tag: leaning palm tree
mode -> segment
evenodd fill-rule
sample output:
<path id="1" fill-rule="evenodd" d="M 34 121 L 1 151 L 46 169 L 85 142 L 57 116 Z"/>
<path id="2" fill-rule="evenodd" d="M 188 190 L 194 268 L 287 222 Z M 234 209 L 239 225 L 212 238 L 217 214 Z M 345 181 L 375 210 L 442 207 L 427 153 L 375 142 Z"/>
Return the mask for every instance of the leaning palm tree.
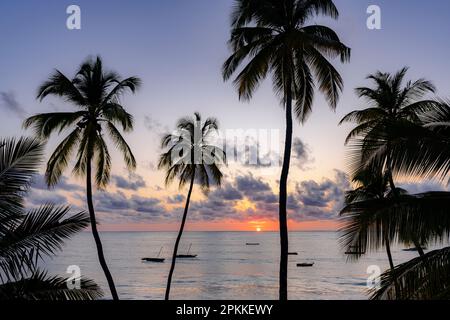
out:
<path id="1" fill-rule="evenodd" d="M 286 125 L 285 149 L 280 180 L 279 203 L 280 243 L 281 247 L 280 264 L 279 296 L 282 301 L 287 299 L 288 230 L 287 225 L 287 184 L 290 162 L 293 129 L 292 108 L 295 101 L 294 109 L 296 118 L 303 123 L 311 113 L 315 88 L 316 84 L 327 100 L 332 109 L 335 109 L 338 102 L 339 95 L 343 88 L 343 81 L 339 73 L 328 60 L 339 57 L 342 63 L 350 60 L 350 49 L 341 42 L 337 34 L 329 28 L 318 24 L 308 25 L 306 23 L 320 14 L 337 19 L 339 14 L 332 0 L 237 0 L 232 14 L 230 46 L 233 53 L 223 65 L 223 76 L 226 81 L 247 61 L 246 65 L 241 69 L 234 80 L 240 99 L 249 100 L 258 86 L 269 73 L 272 75 L 274 89 L 285 109 Z"/>
<path id="2" fill-rule="evenodd" d="M 365 109 L 354 111 L 348 114 L 341 120 L 340 124 L 347 122 L 354 122 L 357 126 L 347 135 L 346 144 L 351 143 L 351 160 L 356 172 L 363 170 L 370 170 L 367 166 L 367 150 L 371 150 L 375 143 L 378 147 L 381 140 L 375 138 L 384 133 L 387 126 L 394 126 L 398 123 L 408 122 L 418 125 L 422 123 L 421 114 L 434 110 L 439 107 L 438 101 L 422 99 L 427 94 L 436 92 L 432 83 L 424 79 L 410 81 L 403 85 L 408 68 L 405 68 L 394 74 L 378 72 L 366 78 L 373 81 L 375 87 L 361 87 L 356 89 L 357 97 L 366 99 L 369 107 Z M 398 196 L 398 189 L 395 185 L 392 172 L 391 145 L 390 139 L 388 136 L 383 147 L 385 151 L 384 155 L 377 164 L 378 168 L 372 168 L 372 171 L 385 170 L 390 186 L 394 196 Z M 424 254 L 420 244 L 416 241 L 414 242 L 420 254 Z"/>
<path id="3" fill-rule="evenodd" d="M 390 246 L 389 226 L 383 221 L 373 219 L 372 221 L 376 226 L 365 223 L 361 223 L 360 216 L 358 213 L 359 207 L 366 202 L 374 203 L 378 200 L 382 200 L 391 197 L 394 192 L 406 194 L 404 189 L 390 190 L 388 186 L 388 178 L 381 171 L 375 172 L 367 170 L 358 173 L 352 180 L 356 185 L 356 189 L 346 192 L 345 206 L 340 213 L 344 224 L 341 230 L 342 235 L 340 239 L 350 258 L 358 258 L 370 248 L 377 247 L 377 244 L 384 243 L 385 248 L 391 270 L 395 269 Z"/>
<path id="4" fill-rule="evenodd" d="M 216 119 L 209 118 L 203 123 L 199 113 L 195 113 L 194 118 L 184 118 L 180 120 L 177 125 L 177 129 L 174 133 L 165 135 L 162 140 L 162 148 L 166 150 L 160 157 L 158 168 L 166 171 L 165 181 L 166 185 L 170 184 L 174 179 L 178 179 L 180 188 L 189 183 L 189 188 L 181 224 L 175 244 L 172 259 L 171 266 L 168 277 L 165 299 L 169 300 L 172 279 L 179 245 L 184 230 L 191 197 L 195 181 L 199 185 L 203 192 L 208 193 L 211 183 L 220 187 L 223 175 L 220 169 L 221 165 L 226 163 L 226 155 L 224 151 L 213 143 L 213 139 L 218 130 L 218 124 Z"/>
<path id="5" fill-rule="evenodd" d="M 0 139 L 0 300 L 80 300 L 93 299 L 103 296 L 100 288 L 91 280 L 82 278 L 78 280 L 80 285 L 70 289 L 66 284 L 71 280 L 55 276 L 48 276 L 47 272 L 39 270 L 38 263 L 46 256 L 52 256 L 62 247 L 63 241 L 88 226 L 90 218 L 83 212 L 67 217 L 69 213 L 69 207 L 59 207 L 49 204 L 28 211 L 24 209 L 24 197 L 29 188 L 33 176 L 40 166 L 43 153 L 43 144 L 35 139 L 23 138 L 19 139 Z"/>
<path id="6" fill-rule="evenodd" d="M 358 97 L 366 100 L 369 106 L 365 109 L 351 112 L 344 117 L 339 124 L 350 122 L 357 125 L 348 135 L 345 142 L 346 145 L 350 144 L 354 163 L 355 172 L 362 170 L 367 163 L 366 155 L 367 151 L 372 149 L 372 144 L 376 143 L 376 139 L 381 135 L 385 138 L 383 141 L 384 158 L 382 160 L 382 164 L 388 172 L 388 177 L 391 189 L 395 190 L 395 186 L 392 174 L 391 147 L 390 139 L 395 139 L 395 136 L 390 137 L 386 136 L 386 129 L 406 122 L 419 126 L 423 123 L 421 116 L 427 112 L 435 110 L 440 107 L 440 103 L 434 100 L 424 99 L 425 95 L 435 92 L 435 87 L 431 82 L 424 79 L 419 79 L 415 81 L 408 81 L 403 87 L 403 85 L 408 68 L 404 66 L 401 70 L 394 74 L 379 72 L 366 77 L 374 83 L 374 87 L 360 87 L 355 90 Z"/>
<path id="7" fill-rule="evenodd" d="M 107 132 L 123 155 L 127 167 L 133 170 L 136 166 L 136 162 L 130 148 L 115 125 L 120 125 L 125 132 L 133 130 L 133 118 L 120 103 L 120 97 L 129 89 L 133 94 L 141 82 L 139 78 L 133 77 L 122 79 L 117 73 L 104 71 L 101 58 L 97 57 L 95 61 L 88 59 L 83 63 L 73 79 L 70 79 L 58 70 L 39 88 L 37 97 L 41 100 L 50 95 L 62 97 L 78 109 L 73 112 L 67 112 L 38 114 L 27 119 L 24 123 L 24 127 L 33 127 L 38 138 L 47 139 L 54 133 L 60 133 L 66 129 L 71 131 L 57 147 L 47 163 L 46 180 L 49 186 L 53 186 L 57 184 L 63 172 L 67 167 L 72 153 L 76 148 L 77 152 L 73 173 L 78 176 L 85 176 L 86 180 L 87 201 L 92 231 L 96 244 L 99 261 L 107 280 L 113 299 L 117 300 L 118 296 L 113 279 L 106 263 L 100 238 L 98 233 L 92 195 L 92 166 L 95 165 L 95 185 L 99 188 L 104 188 L 110 181 L 111 159 L 103 133 Z"/>
<path id="8" fill-rule="evenodd" d="M 366 150 L 365 161 L 370 165 L 382 163 L 386 153 L 386 146 L 389 142 L 393 173 L 419 178 L 446 180 L 450 169 L 450 125 L 450 104 L 445 101 L 441 101 L 439 106 L 419 115 L 422 123 L 418 124 L 407 121 L 391 121 L 386 124 L 383 129 L 375 131 L 372 135 L 370 143 L 366 142 Z M 449 295 L 450 281 L 449 275 L 450 265 L 449 247 L 443 249 L 432 251 L 420 257 L 399 265 L 393 270 L 386 271 L 382 276 L 381 288 L 373 294 L 372 299 L 448 299 Z M 421 241 L 447 241 L 450 235 L 450 218 L 448 214 L 448 208 L 450 204 L 450 192 L 430 192 L 424 194 L 401 197 L 394 202 L 374 206 L 373 204 L 360 209 L 360 213 L 370 211 L 371 215 L 385 215 L 391 218 L 391 225 L 395 223 L 399 234 L 412 234 Z"/>

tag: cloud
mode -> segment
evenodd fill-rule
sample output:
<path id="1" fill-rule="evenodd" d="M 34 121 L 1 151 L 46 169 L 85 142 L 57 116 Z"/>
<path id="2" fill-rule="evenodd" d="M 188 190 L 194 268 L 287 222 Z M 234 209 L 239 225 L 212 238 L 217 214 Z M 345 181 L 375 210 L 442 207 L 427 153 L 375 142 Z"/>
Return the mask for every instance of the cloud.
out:
<path id="1" fill-rule="evenodd" d="M 168 126 L 164 125 L 158 120 L 154 119 L 151 115 L 146 115 L 144 118 L 144 125 L 146 129 L 157 134 L 161 134 L 164 132 L 168 132 L 169 130 Z"/>
<path id="2" fill-rule="evenodd" d="M 231 149 L 227 143 L 227 155 L 229 159 L 234 159 L 236 160 L 245 167 L 254 169 L 258 169 L 281 165 L 283 160 L 281 152 L 283 151 L 285 145 L 280 145 L 275 151 L 273 146 L 264 148 L 254 136 L 247 136 L 243 139 L 238 139 Z M 303 171 L 310 170 L 308 166 L 314 162 L 314 158 L 312 157 L 310 147 L 299 138 L 294 138 L 292 146 L 292 154 L 291 159 L 292 165 Z"/>
<path id="3" fill-rule="evenodd" d="M 189 220 L 198 222 L 219 221 L 223 219 L 239 221 L 262 220 L 276 221 L 278 217 L 278 193 L 274 191 L 268 181 L 251 173 L 244 173 L 233 178 L 229 177 L 223 182 L 222 188 L 214 188 L 205 198 L 198 200 L 192 200 L 189 212 Z M 179 194 L 162 198 L 150 197 L 135 194 L 127 196 L 123 191 L 119 190 L 115 192 L 97 192 L 94 196 L 95 209 L 100 213 L 102 223 L 150 223 L 154 221 L 177 222 L 182 211 L 178 208 L 183 206 L 185 195 Z M 296 183 L 295 188 L 289 193 L 287 206 L 289 219 L 299 222 L 317 220 L 335 219 L 343 205 L 344 193 L 351 187 L 345 172 L 337 170 L 332 178 L 326 178 L 321 181 L 309 180 Z M 30 198 L 33 204 L 41 204 L 47 202 L 66 203 L 67 199 L 63 196 L 39 188 L 40 183 L 34 183 L 37 187 Z M 63 185 L 70 189 L 70 184 L 63 178 Z M 170 206 L 166 207 L 163 203 L 177 205 L 175 210 Z"/>
<path id="4" fill-rule="evenodd" d="M 40 190 L 32 190 L 26 197 L 27 201 L 30 206 L 39 206 L 47 204 L 64 205 L 69 205 L 68 201 L 66 197 L 60 194 L 53 192 L 46 191 Z"/>
<path id="5" fill-rule="evenodd" d="M 178 195 L 172 196 L 167 197 L 167 202 L 170 204 L 179 204 L 184 202 L 186 196 L 179 194 Z"/>
<path id="6" fill-rule="evenodd" d="M 239 221 L 245 221 L 251 219 L 274 219 L 278 213 L 278 198 L 273 192 L 269 184 L 261 178 L 253 176 L 251 173 L 247 173 L 224 183 L 222 188 L 218 188 L 211 192 L 205 200 L 194 202 L 191 207 L 191 219 L 199 221 L 210 221 L 214 220 L 227 219 Z M 242 203 L 250 205 L 246 208 L 239 205 Z"/>
<path id="7" fill-rule="evenodd" d="M 269 183 L 265 182 L 260 178 L 255 178 L 251 173 L 244 176 L 238 176 L 236 179 L 236 185 L 238 189 L 239 190 L 245 194 L 250 194 L 256 191 L 256 192 L 261 191 L 267 191 L 271 189 Z"/>
<path id="8" fill-rule="evenodd" d="M 150 198 L 133 195 L 130 199 L 132 209 L 136 210 L 138 212 L 149 214 L 153 217 L 157 217 L 166 216 L 167 214 L 166 210 L 164 208 L 161 204 L 161 200 L 154 198 Z"/>
<path id="9" fill-rule="evenodd" d="M 114 174 L 112 178 L 115 183 L 116 187 L 121 189 L 137 191 L 138 189 L 146 187 L 146 183 L 142 176 L 139 175 L 135 173 L 130 173 L 128 174 L 128 178 L 123 177 L 121 176 L 115 175 Z"/>
<path id="10" fill-rule="evenodd" d="M 332 179 L 325 179 L 321 182 L 317 182 L 313 180 L 305 181 L 296 184 L 295 192 L 289 202 L 289 204 L 293 210 L 294 218 L 300 220 L 331 219 L 336 218 L 337 214 L 344 205 L 344 200 L 345 192 L 351 188 L 349 180 L 347 176 L 344 172 L 335 169 L 335 177 Z"/>
<path id="11" fill-rule="evenodd" d="M 416 183 L 402 183 L 397 186 L 408 191 L 408 193 L 413 194 L 423 193 L 433 191 L 448 191 L 448 189 L 444 186 L 443 185 L 436 182 L 430 181 L 424 181 L 426 182 Z"/>
<path id="12" fill-rule="evenodd" d="M 130 204 L 125 194 L 121 191 L 114 193 L 105 192 L 101 192 L 97 193 L 94 197 L 95 206 L 97 210 L 104 211 L 111 211 L 128 209 L 130 208 Z"/>
<path id="13" fill-rule="evenodd" d="M 98 193 L 94 196 L 95 208 L 99 211 L 103 212 L 103 218 L 111 221 L 119 219 L 122 222 L 149 222 L 149 218 L 156 220 L 163 218 L 168 218 L 170 214 L 162 205 L 161 200 L 156 198 L 137 196 L 139 195 L 132 195 L 129 199 L 123 192 L 119 191 L 115 193 L 103 192 Z"/>
<path id="14" fill-rule="evenodd" d="M 297 166 L 300 170 L 305 171 L 309 169 L 310 168 L 306 166 L 314 162 L 314 160 L 311 156 L 311 151 L 308 145 L 303 142 L 300 138 L 294 138 L 292 147 L 293 159 L 293 164 Z"/>
<path id="15" fill-rule="evenodd" d="M 85 187 L 79 186 L 81 185 L 71 183 L 67 180 L 70 180 L 65 176 L 61 176 L 59 182 L 56 186 L 49 188 L 46 182 L 45 177 L 45 176 L 41 174 L 38 174 L 33 177 L 31 187 L 32 189 L 43 190 L 55 190 L 55 189 L 67 191 L 83 191 Z"/>
<path id="16" fill-rule="evenodd" d="M 15 94 L 12 92 L 0 92 L 0 105 L 4 107 L 8 110 L 14 113 L 20 117 L 22 117 L 25 115 L 25 111 L 19 103 L 16 98 Z"/>
<path id="17" fill-rule="evenodd" d="M 225 183 L 222 187 L 215 190 L 209 195 L 210 197 L 219 198 L 230 201 L 239 200 L 243 199 L 243 196 L 241 192 L 236 188 L 229 183 Z"/>
<path id="18" fill-rule="evenodd" d="M 227 154 L 227 158 L 236 161 L 245 167 L 255 169 L 259 169 L 274 166 L 280 166 L 282 158 L 279 153 L 280 150 L 272 150 L 272 145 L 269 149 L 269 146 L 263 147 L 256 137 L 252 136 L 245 136 L 244 138 L 227 141 L 225 150 Z"/>
<path id="19" fill-rule="evenodd" d="M 140 164 L 142 168 L 143 168 L 150 171 L 156 171 L 157 169 L 157 165 L 152 161 L 142 161 Z"/>

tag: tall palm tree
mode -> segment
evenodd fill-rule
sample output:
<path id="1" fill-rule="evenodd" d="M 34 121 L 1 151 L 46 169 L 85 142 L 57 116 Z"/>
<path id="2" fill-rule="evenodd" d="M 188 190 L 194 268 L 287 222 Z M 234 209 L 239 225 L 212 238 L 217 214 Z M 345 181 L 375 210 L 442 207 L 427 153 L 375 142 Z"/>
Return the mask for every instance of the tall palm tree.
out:
<path id="1" fill-rule="evenodd" d="M 165 299 L 168 300 L 170 295 L 171 283 L 176 261 L 179 244 L 184 230 L 192 192 L 195 181 L 199 185 L 203 192 L 208 193 L 211 183 L 220 187 L 223 175 L 220 169 L 221 164 L 226 164 L 226 155 L 224 151 L 213 143 L 213 139 L 218 130 L 218 124 L 216 119 L 209 118 L 203 123 L 199 113 L 195 113 L 194 118 L 184 118 L 180 120 L 177 125 L 177 129 L 174 133 L 165 135 L 162 140 L 162 147 L 165 151 L 160 157 L 158 168 L 166 171 L 165 181 L 166 185 L 170 184 L 174 179 L 178 179 L 180 188 L 189 183 L 189 188 L 181 224 L 175 244 L 172 259 L 171 266 L 168 277 Z"/>
<path id="2" fill-rule="evenodd" d="M 77 149 L 76 161 L 74 166 L 73 173 L 78 176 L 85 176 L 86 180 L 87 206 L 89 210 L 91 226 L 96 245 L 99 261 L 107 280 L 113 299 L 118 301 L 118 296 L 113 279 L 106 263 L 101 242 L 98 231 L 92 196 L 92 167 L 93 161 L 95 166 L 95 185 L 99 188 L 104 188 L 110 181 L 111 159 L 104 136 L 105 130 L 123 155 L 127 167 L 132 170 L 136 167 L 136 162 L 131 150 L 115 125 L 120 125 L 125 133 L 133 130 L 133 118 L 120 103 L 120 97 L 129 89 L 133 94 L 142 82 L 136 76 L 123 79 L 115 72 L 104 71 L 101 58 L 97 56 L 96 60 L 86 59 L 72 80 L 57 69 L 51 77 L 39 87 L 37 99 L 41 100 L 50 95 L 62 97 L 76 107 L 77 111 L 38 114 L 27 119 L 24 123 L 25 128 L 33 127 L 38 138 L 47 139 L 54 133 L 60 133 L 66 129 L 71 131 L 57 147 L 47 163 L 46 180 L 49 186 L 53 186 L 57 183 L 67 166 L 73 151 Z"/>
<path id="3" fill-rule="evenodd" d="M 374 138 L 382 132 L 385 132 L 385 128 L 400 122 L 410 122 L 419 125 L 422 123 L 421 114 L 439 107 L 439 102 L 432 100 L 426 100 L 422 98 L 427 94 L 436 92 L 433 84 L 425 79 L 421 79 L 407 82 L 405 86 L 403 85 L 408 68 L 404 67 L 401 70 L 394 74 L 378 72 L 366 78 L 373 81 L 375 87 L 360 87 L 355 90 L 359 98 L 364 98 L 367 102 L 369 107 L 363 110 L 354 111 L 348 114 L 341 120 L 340 124 L 347 122 L 354 122 L 357 126 L 347 135 L 346 144 L 353 142 L 352 149 L 353 164 L 357 171 L 362 170 L 367 170 L 365 158 L 368 149 L 372 148 L 372 144 L 379 142 Z M 373 168 L 373 170 L 385 170 L 389 182 L 390 188 L 394 193 L 393 196 L 398 196 L 398 189 L 395 185 L 392 172 L 391 147 L 391 143 L 388 136 L 384 148 L 385 152 L 384 156 L 378 164 L 379 168 Z M 415 240 L 415 244 L 418 249 L 420 254 L 424 254 L 421 245 Z M 387 241 L 386 246 L 390 246 Z"/>
<path id="4" fill-rule="evenodd" d="M 339 57 L 342 63 L 350 60 L 350 49 L 341 42 L 337 34 L 328 27 L 316 24 L 306 25 L 309 21 L 317 16 L 322 15 L 337 19 L 339 14 L 332 0 L 237 0 L 232 15 L 230 45 L 233 52 L 223 65 L 223 76 L 226 81 L 237 71 L 240 66 L 246 63 L 234 80 L 240 99 L 249 100 L 258 86 L 270 72 L 274 89 L 285 109 L 286 127 L 285 149 L 280 180 L 279 203 L 280 243 L 281 247 L 280 264 L 279 296 L 281 300 L 287 300 L 288 231 L 287 224 L 287 183 L 290 163 L 293 129 L 292 108 L 295 100 L 295 117 L 303 123 L 311 113 L 316 83 L 331 107 L 335 109 L 338 102 L 339 95 L 343 88 L 343 81 L 339 73 L 328 60 Z"/>
<path id="5" fill-rule="evenodd" d="M 41 164 L 43 152 L 43 144 L 35 139 L 25 138 L 18 139 L 0 139 L 0 300 L 79 300 L 94 299 L 102 296 L 102 291 L 92 280 L 80 278 L 80 287 L 69 289 L 67 285 L 69 280 L 61 277 L 47 275 L 47 272 L 39 270 L 38 263 L 45 256 L 52 256 L 62 247 L 64 240 L 88 226 L 90 218 L 83 212 L 68 217 L 69 207 L 58 207 L 50 203 L 28 211 L 24 209 L 24 197 L 29 188 L 31 180 Z"/>

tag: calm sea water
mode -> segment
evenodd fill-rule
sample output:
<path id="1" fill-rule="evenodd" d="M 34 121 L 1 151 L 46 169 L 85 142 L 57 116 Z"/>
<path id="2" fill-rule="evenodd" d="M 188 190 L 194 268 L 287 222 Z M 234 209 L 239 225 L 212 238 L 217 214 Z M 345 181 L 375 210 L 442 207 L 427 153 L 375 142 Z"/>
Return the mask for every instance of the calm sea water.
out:
<path id="1" fill-rule="evenodd" d="M 231 232 L 185 232 L 179 252 L 184 254 L 192 242 L 191 253 L 198 254 L 198 258 L 190 260 L 178 259 L 174 275 L 171 294 L 171 299 L 277 299 L 278 290 L 279 237 L 277 233 Z M 357 262 L 348 262 L 340 250 L 337 240 L 338 234 L 334 232 L 290 232 L 290 251 L 298 252 L 298 256 L 289 256 L 289 299 L 367 299 L 367 268 L 371 265 L 378 265 L 383 270 L 389 266 L 384 252 L 373 253 Z M 170 266 L 170 257 L 176 233 L 166 232 L 106 232 L 101 234 L 107 260 L 121 299 L 163 299 L 168 271 Z M 65 275 L 68 265 L 78 265 L 83 275 L 93 279 L 102 286 L 106 294 L 105 298 L 109 298 L 107 285 L 96 256 L 95 244 L 90 233 L 85 232 L 78 235 L 68 242 L 62 253 L 45 264 L 51 273 Z M 397 264 L 417 256 L 416 252 L 406 252 L 399 248 L 393 248 L 393 255 Z M 141 258 L 156 256 L 161 247 L 165 248 L 160 256 L 166 258 L 166 262 L 162 264 L 141 262 Z M 315 262 L 313 268 L 298 268 L 295 263 L 308 261 Z M 260 246 L 246 246 L 246 242 L 259 242 Z"/>

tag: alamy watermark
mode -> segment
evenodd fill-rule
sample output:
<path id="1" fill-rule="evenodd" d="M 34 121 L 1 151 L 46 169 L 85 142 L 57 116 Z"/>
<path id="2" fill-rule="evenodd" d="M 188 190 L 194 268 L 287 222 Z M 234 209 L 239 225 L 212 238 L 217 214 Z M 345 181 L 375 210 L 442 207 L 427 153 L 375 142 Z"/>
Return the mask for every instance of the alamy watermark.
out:
<path id="1" fill-rule="evenodd" d="M 81 28 L 81 8 L 77 5 L 71 5 L 67 7 L 66 12 L 69 16 L 67 17 L 66 24 L 67 29 L 72 30 L 80 30 Z"/>
<path id="2" fill-rule="evenodd" d="M 66 20 L 66 25 L 67 29 L 72 30 L 81 30 L 81 9 L 79 5 L 71 4 L 66 9 L 66 14 L 69 15 Z M 366 25 L 369 30 L 379 30 L 382 28 L 381 23 L 381 10 L 380 6 L 376 5 L 371 5 L 367 8 L 366 12 L 369 16 L 366 21 Z"/>
<path id="3" fill-rule="evenodd" d="M 202 164 L 209 165 L 222 163 L 224 159 L 220 154 L 225 154 L 227 163 L 236 163 L 250 167 L 279 167 L 281 164 L 281 153 L 284 149 L 284 144 L 281 143 L 280 136 L 280 130 L 276 129 L 229 129 L 222 131 L 217 131 L 205 137 L 202 123 L 195 121 L 193 130 L 177 130 L 171 133 L 171 140 L 168 145 L 170 149 L 170 156 L 172 163 L 193 164 Z"/>
<path id="4" fill-rule="evenodd" d="M 366 23 L 368 29 L 371 30 L 379 30 L 382 28 L 381 23 L 381 8 L 377 5 L 370 5 L 367 9 L 367 14 L 369 14 L 369 16 Z"/>
<path id="5" fill-rule="evenodd" d="M 381 285 L 381 276 L 382 272 L 380 267 L 377 265 L 371 265 L 367 267 L 366 273 L 369 275 L 367 279 L 367 283 L 366 284 L 369 289 L 379 289 Z"/>
<path id="6" fill-rule="evenodd" d="M 79 266 L 77 265 L 71 265 L 67 267 L 66 273 L 71 274 L 66 280 L 67 288 L 70 290 L 76 289 L 80 289 L 81 287 L 81 270 Z"/>

